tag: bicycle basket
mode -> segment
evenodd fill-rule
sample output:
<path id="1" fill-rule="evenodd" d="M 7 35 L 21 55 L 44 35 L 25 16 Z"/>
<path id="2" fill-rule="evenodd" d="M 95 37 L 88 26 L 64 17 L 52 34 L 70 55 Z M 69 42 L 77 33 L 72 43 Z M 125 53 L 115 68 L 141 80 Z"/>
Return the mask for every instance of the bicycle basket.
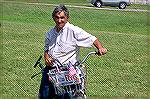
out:
<path id="1" fill-rule="evenodd" d="M 61 93 L 62 94 L 67 92 L 68 93 L 72 93 L 77 90 L 83 90 L 84 88 L 84 86 L 82 86 L 84 82 L 82 81 L 84 81 L 84 77 L 83 73 L 82 73 L 80 68 L 77 67 L 73 69 L 72 67 L 68 69 L 68 66 L 67 69 L 61 69 L 60 67 L 58 71 L 58 68 L 52 69 L 54 70 L 49 70 L 48 77 L 49 75 L 49 79 L 52 83 L 53 82 L 56 91 L 56 95 L 57 94 Z M 58 92 L 59 89 L 59 93 Z"/>

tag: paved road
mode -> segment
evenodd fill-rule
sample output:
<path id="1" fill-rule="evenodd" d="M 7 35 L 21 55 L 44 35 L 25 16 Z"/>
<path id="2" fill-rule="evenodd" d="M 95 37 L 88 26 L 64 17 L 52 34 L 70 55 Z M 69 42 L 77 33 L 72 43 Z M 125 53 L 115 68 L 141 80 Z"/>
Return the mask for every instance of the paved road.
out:
<path id="1" fill-rule="evenodd" d="M 92 7 L 82 6 L 68 5 L 66 5 L 67 7 L 80 8 L 92 9 L 105 10 L 113 10 L 111 11 L 115 10 L 118 11 L 116 10 L 121 11 L 125 11 L 138 12 L 150 12 L 149 10 L 133 9 L 122 9 L 108 8 L 98 8 L 94 7 L 90 6 Z M 58 6 L 56 4 L 52 4 L 40 3 L 24 3 L 27 4 L 32 4 L 41 5 L 45 5 Z"/>
<path id="2" fill-rule="evenodd" d="M 108 8 L 99 8 L 93 7 L 81 6 L 77 6 L 67 5 L 65 6 L 71 7 L 82 8 L 93 9 L 106 10 L 115 10 L 122 11 L 126 11 L 139 12 L 150 12 L 150 11 L 146 10 L 136 9 L 122 9 Z"/>

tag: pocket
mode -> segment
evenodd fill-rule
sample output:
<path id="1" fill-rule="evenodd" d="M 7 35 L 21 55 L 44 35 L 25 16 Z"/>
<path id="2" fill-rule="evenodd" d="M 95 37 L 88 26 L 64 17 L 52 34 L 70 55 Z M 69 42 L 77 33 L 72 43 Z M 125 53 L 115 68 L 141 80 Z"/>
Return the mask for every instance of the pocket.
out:
<path id="1" fill-rule="evenodd" d="M 62 42 L 62 41 L 58 43 L 58 51 L 60 51 L 62 53 L 68 53 L 74 51 L 76 48 L 75 44 L 72 42 Z"/>

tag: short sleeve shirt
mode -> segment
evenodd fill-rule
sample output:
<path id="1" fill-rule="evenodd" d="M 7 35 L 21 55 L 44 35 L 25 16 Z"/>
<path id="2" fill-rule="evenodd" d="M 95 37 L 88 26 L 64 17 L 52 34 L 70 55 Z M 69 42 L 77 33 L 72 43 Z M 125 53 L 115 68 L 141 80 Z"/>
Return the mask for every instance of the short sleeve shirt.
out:
<path id="1" fill-rule="evenodd" d="M 56 58 L 63 64 L 68 63 L 69 61 L 73 63 L 73 64 L 78 61 L 79 61 L 79 51 L 80 47 L 91 47 L 93 43 L 97 38 L 94 36 L 88 33 L 82 29 L 69 23 L 68 21 L 63 28 L 59 33 L 57 32 L 56 31 L 55 27 L 50 30 L 46 35 L 45 40 L 45 51 L 48 50 L 48 54 L 55 58 Z"/>

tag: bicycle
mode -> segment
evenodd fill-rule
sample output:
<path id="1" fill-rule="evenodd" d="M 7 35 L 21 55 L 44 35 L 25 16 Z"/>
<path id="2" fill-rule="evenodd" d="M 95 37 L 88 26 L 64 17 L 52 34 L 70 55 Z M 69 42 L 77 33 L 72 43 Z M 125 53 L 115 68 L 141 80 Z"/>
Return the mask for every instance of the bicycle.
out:
<path id="1" fill-rule="evenodd" d="M 49 81 L 51 81 L 55 89 L 56 96 L 57 95 L 63 97 L 60 99 L 86 99 L 86 93 L 85 95 L 86 85 L 85 87 L 86 79 L 86 69 L 83 64 L 87 59 L 90 55 L 95 54 L 97 54 L 97 52 L 89 52 L 82 60 L 81 62 L 76 62 L 75 65 L 71 64 L 71 62 L 70 62 L 67 64 L 61 64 L 58 59 L 56 59 L 54 58 L 55 65 L 53 69 L 49 70 L 48 74 L 47 72 L 49 79 Z M 44 65 L 41 62 L 42 56 L 40 56 L 38 60 L 36 62 L 34 66 L 35 69 L 38 64 L 41 70 L 40 72 L 31 76 L 31 80 L 32 79 L 39 74 L 41 74 L 42 73 L 44 69 Z M 55 97 L 54 99 L 56 99 Z"/>

